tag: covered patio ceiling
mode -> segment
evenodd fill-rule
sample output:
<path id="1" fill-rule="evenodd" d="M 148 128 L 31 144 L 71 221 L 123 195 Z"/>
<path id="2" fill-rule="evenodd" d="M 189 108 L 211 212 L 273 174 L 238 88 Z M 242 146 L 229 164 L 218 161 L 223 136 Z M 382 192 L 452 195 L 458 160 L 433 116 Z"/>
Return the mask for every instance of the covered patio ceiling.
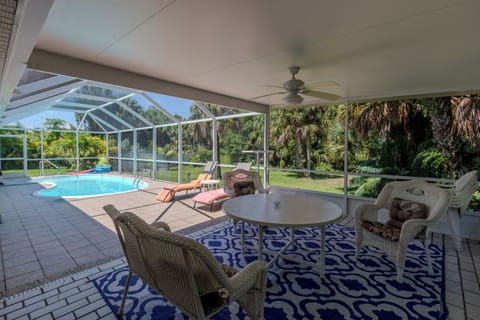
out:
<path id="1" fill-rule="evenodd" d="M 240 1 L 149 0 L 129 1 L 24 0 L 18 2 L 0 86 L 0 115 L 2 118 L 25 67 L 84 80 L 94 81 L 260 112 L 265 112 L 269 106 L 284 105 L 283 94 L 254 98 L 283 90 L 265 85 L 279 85 L 291 78 L 287 68 L 294 65 L 302 68 L 297 76 L 315 89 L 340 96 L 337 102 L 470 93 L 480 91 L 480 43 L 475 40 L 480 29 L 480 1 L 456 0 L 397 1 L 369 0 L 365 1 L 345 0 L 334 1 L 316 0 L 290 1 L 286 0 Z M 306 104 L 331 102 L 321 98 L 302 95 Z M 340 86 L 320 86 L 320 81 L 333 81 Z"/>

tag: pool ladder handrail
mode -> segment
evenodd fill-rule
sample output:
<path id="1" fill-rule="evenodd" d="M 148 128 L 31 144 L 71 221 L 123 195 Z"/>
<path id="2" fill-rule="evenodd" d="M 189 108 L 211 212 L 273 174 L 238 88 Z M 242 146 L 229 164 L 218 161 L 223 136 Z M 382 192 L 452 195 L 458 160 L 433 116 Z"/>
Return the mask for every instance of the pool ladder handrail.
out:
<path id="1" fill-rule="evenodd" d="M 140 176 L 136 176 L 134 179 L 133 183 L 137 188 L 139 184 L 142 177 Z"/>
<path id="2" fill-rule="evenodd" d="M 46 163 L 50 165 L 56 169 L 57 169 L 57 175 L 60 175 L 61 170 L 60 166 L 59 166 L 55 164 L 51 161 L 47 159 L 44 159 L 39 161 L 39 166 L 42 172 L 43 171 L 44 167 L 42 164 L 46 162 Z"/>
<path id="3" fill-rule="evenodd" d="M 142 170 L 143 176 L 141 175 L 137 175 L 134 179 L 133 183 L 137 188 L 139 184 L 141 180 L 141 179 L 145 177 L 145 173 L 150 173 L 150 170 L 148 169 L 144 169 Z"/>

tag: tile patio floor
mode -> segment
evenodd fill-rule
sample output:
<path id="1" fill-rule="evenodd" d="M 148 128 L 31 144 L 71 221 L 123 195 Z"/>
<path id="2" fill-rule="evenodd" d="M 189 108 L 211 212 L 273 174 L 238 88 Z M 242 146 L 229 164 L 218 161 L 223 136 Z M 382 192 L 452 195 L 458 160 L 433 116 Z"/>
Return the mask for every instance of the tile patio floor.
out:
<path id="1" fill-rule="evenodd" d="M 155 196 L 165 183 L 148 180 L 149 186 L 143 190 L 115 195 L 81 199 L 65 200 L 61 198 L 47 198 L 33 196 L 32 193 L 40 188 L 38 184 L 25 184 L 11 185 L 12 181 L 5 181 L 6 185 L 0 188 L 0 257 L 0 291 L 3 295 L 30 287 L 31 283 L 45 279 L 54 279 L 67 273 L 123 256 L 111 219 L 102 209 L 104 205 L 112 203 L 121 211 L 130 211 L 136 213 L 148 222 L 152 222 L 158 219 L 167 222 L 174 231 L 222 217 L 223 213 L 217 205 L 211 213 L 206 207 L 200 206 L 197 211 L 187 207 L 193 205 L 190 194 L 187 198 L 183 192 L 177 197 L 178 201 L 168 204 L 161 203 L 155 200 Z"/>
<path id="2" fill-rule="evenodd" d="M 39 187 L 35 185 L 1 186 L 0 191 L 0 215 L 3 221 L 0 225 L 0 289 L 4 297 L 0 299 L 0 320 L 21 319 L 116 319 L 90 280 L 110 271 L 122 263 L 121 253 L 111 220 L 102 210 L 103 205 L 113 203 L 122 211 L 131 211 L 139 215 L 149 222 L 159 219 L 170 224 L 174 230 L 187 233 L 195 229 L 199 232 L 208 232 L 206 225 L 226 220 L 218 204 L 211 213 L 205 206 L 195 210 L 191 208 L 192 202 L 190 197 L 181 197 L 173 205 L 160 203 L 154 200 L 154 195 L 163 187 L 164 183 L 147 181 L 151 184 L 146 190 L 118 195 L 66 201 L 62 199 L 42 199 L 30 195 Z M 449 319 L 480 320 L 480 241 L 465 241 L 462 252 L 456 251 L 450 238 L 436 233 L 433 240 L 439 244 L 444 243 L 446 251 L 446 301 L 450 314 Z M 353 224 L 353 218 L 349 215 L 342 223 Z M 32 287 L 32 280 L 43 284 Z M 53 280 L 44 284 L 46 277 Z"/>

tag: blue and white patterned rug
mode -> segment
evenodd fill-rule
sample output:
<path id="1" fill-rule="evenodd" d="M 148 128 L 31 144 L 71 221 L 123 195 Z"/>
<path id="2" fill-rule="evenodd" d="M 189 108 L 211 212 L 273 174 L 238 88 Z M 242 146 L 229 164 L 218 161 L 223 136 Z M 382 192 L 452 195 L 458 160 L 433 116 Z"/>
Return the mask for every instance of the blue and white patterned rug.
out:
<path id="1" fill-rule="evenodd" d="M 446 319 L 448 312 L 445 304 L 444 257 L 443 249 L 432 244 L 430 249 L 434 271 L 434 275 L 428 275 L 426 259 L 422 243 L 410 245 L 407 257 L 403 283 L 396 282 L 396 269 L 393 263 L 380 251 L 372 247 L 364 247 L 357 261 L 355 257 L 354 228 L 338 225 L 330 225 L 326 231 L 326 264 L 325 275 L 322 279 L 317 269 L 308 266 L 280 259 L 268 270 L 267 290 L 265 304 L 265 319 L 285 319 Z M 186 316 L 138 279 L 134 278 L 131 283 L 126 305 L 124 319 L 188 319 Z M 210 249 L 219 261 L 240 269 L 257 257 L 256 252 L 247 250 L 243 256 L 240 251 L 240 238 L 238 233 L 232 233 L 232 227 L 228 225 L 197 239 Z M 95 285 L 111 308 L 117 314 L 128 272 L 126 266 L 93 280 Z M 312 262 L 318 261 L 320 254 L 319 228 L 306 228 L 295 231 L 296 241 L 295 245 L 286 255 L 296 256 Z M 277 228 L 267 228 L 265 239 L 265 248 L 274 250 L 282 247 L 289 238 L 289 230 Z M 212 319 L 243 319 L 248 318 L 235 302 Z M 256 245 L 255 228 L 246 226 L 249 245 Z"/>

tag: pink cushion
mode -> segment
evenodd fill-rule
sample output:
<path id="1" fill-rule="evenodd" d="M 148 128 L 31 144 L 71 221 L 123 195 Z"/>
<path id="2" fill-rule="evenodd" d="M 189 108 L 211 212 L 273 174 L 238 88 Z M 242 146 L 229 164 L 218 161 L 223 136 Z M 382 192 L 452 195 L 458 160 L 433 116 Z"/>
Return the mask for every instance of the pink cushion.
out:
<path id="1" fill-rule="evenodd" d="M 224 198 L 228 198 L 228 194 L 225 193 L 223 189 L 219 188 L 221 189 L 210 190 L 212 191 L 201 192 L 191 199 L 195 202 L 199 202 L 199 203 L 211 205 L 214 201 Z"/>

